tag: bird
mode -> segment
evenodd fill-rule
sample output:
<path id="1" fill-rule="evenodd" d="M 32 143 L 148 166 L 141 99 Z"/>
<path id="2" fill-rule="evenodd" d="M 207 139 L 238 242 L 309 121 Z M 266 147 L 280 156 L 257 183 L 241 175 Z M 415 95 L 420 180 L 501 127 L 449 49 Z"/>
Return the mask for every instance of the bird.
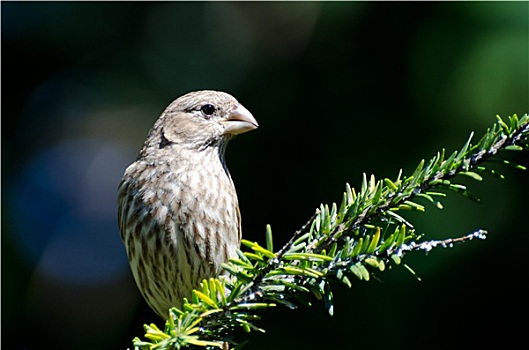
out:
<path id="1" fill-rule="evenodd" d="M 222 264 L 236 256 L 241 240 L 241 217 L 236 190 L 225 161 L 226 146 L 235 136 L 258 128 L 258 123 L 251 113 L 231 95 L 225 92 L 210 90 L 203 90 L 188 93 L 176 99 L 166 108 L 150 130 L 137 158 L 125 171 L 118 188 L 118 224 L 136 285 L 151 308 L 162 318 L 167 318 L 170 307 L 182 308 L 183 298 L 191 298 L 193 289 L 198 288 L 202 280 L 223 274 Z"/>

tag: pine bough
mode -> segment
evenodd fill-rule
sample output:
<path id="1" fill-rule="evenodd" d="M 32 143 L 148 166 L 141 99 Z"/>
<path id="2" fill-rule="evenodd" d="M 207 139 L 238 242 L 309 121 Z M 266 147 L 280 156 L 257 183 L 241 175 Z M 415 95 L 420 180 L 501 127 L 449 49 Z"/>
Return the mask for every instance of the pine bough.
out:
<path id="1" fill-rule="evenodd" d="M 529 151 L 529 115 L 519 118 L 515 115 L 504 121 L 498 116 L 496 122 L 474 146 L 472 142 L 472 134 L 461 149 L 447 156 L 444 149 L 427 162 L 421 161 L 411 176 L 403 177 L 401 171 L 395 180 L 386 179 L 380 180 L 364 175 L 360 190 L 356 191 L 347 184 L 341 204 L 322 205 L 282 248 L 275 252 L 270 225 L 266 227 L 266 246 L 245 240 L 241 242 L 249 251 L 238 251 L 238 259 L 232 259 L 223 267 L 229 272 L 228 276 L 203 281 L 200 288 L 194 291 L 191 300 L 186 300 L 181 310 L 171 308 L 163 331 L 154 324 L 145 325 L 145 341 L 135 337 L 133 342 L 136 349 L 175 349 L 201 347 L 212 348 L 225 348 L 238 342 L 230 335 L 237 329 L 264 331 L 256 325 L 261 310 L 280 304 L 292 308 L 302 305 L 309 305 L 313 295 L 324 303 L 329 313 L 333 315 L 333 297 L 331 285 L 337 281 L 351 287 L 351 279 L 370 280 L 373 271 L 383 271 L 401 263 L 404 256 L 411 251 L 428 251 L 437 247 L 450 247 L 454 244 L 486 238 L 486 231 L 478 230 L 461 237 L 437 241 L 425 241 L 415 231 L 413 225 L 400 214 L 406 211 L 424 212 L 425 207 L 416 201 L 422 198 L 439 208 L 443 208 L 441 200 L 451 191 L 459 193 L 475 201 L 480 200 L 454 179 L 459 174 L 481 182 L 483 173 L 503 178 L 501 174 L 484 165 L 500 151 Z M 525 171 L 523 167 L 502 159 L 503 163 Z"/>

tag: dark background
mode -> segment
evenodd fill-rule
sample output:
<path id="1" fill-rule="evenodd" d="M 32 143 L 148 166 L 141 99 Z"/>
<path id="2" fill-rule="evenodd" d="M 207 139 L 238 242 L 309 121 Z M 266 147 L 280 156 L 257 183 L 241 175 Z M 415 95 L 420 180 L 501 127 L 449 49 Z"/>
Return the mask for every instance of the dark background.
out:
<path id="1" fill-rule="evenodd" d="M 346 181 L 358 188 L 363 172 L 394 179 L 401 167 L 408 175 L 423 157 L 428 159 L 444 146 L 450 152 L 461 147 L 472 130 L 479 136 L 495 121 L 495 117 L 528 112 L 528 2 L 400 3 L 218 3 L 42 3 L 2 2 L 2 349 L 126 349 L 134 336 L 143 336 L 142 324 L 153 322 L 163 325 L 141 298 L 132 279 L 116 223 L 116 189 L 125 167 L 134 160 L 147 132 L 162 110 L 177 96 L 195 89 L 217 89 L 230 92 L 252 112 L 261 125 L 257 131 L 238 137 L 227 150 L 228 163 L 239 193 L 245 238 L 263 242 L 265 224 L 271 224 L 278 247 L 305 222 L 319 204 L 339 201 Z M 508 178 L 504 182 L 487 176 L 484 183 L 470 183 L 472 191 L 484 200 L 481 206 L 452 194 L 441 211 L 429 206 L 425 214 L 408 216 L 429 239 L 460 236 L 481 227 L 490 231 L 489 239 L 423 254 L 412 254 L 407 261 L 422 279 L 420 283 L 402 267 L 378 275 L 380 281 L 353 282 L 353 289 L 335 286 L 335 316 L 329 317 L 321 304 L 293 311 L 280 308 L 262 313 L 266 334 L 242 334 L 240 339 L 251 339 L 247 349 L 370 349 L 519 348 L 527 344 L 528 278 L 528 173 L 500 167 Z M 508 158 L 529 166 L 528 155 L 512 155 Z"/>

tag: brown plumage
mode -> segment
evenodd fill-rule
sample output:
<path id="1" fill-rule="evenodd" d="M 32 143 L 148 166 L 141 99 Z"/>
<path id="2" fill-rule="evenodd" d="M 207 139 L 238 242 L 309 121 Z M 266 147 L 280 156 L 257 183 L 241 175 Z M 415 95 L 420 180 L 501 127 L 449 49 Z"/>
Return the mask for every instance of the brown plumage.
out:
<path id="1" fill-rule="evenodd" d="M 126 169 L 118 190 L 118 223 L 127 252 L 132 272 L 138 287 L 148 303 L 156 313 L 166 319 L 169 307 L 181 307 L 182 299 L 191 296 L 191 292 L 205 278 L 217 276 L 222 273 L 221 264 L 235 255 L 241 239 L 241 222 L 236 191 L 225 163 L 224 154 L 227 143 L 235 135 L 255 129 L 258 125 L 252 115 L 229 94 L 215 91 L 199 91 L 189 93 L 177 99 L 169 105 L 151 129 L 136 161 Z"/>

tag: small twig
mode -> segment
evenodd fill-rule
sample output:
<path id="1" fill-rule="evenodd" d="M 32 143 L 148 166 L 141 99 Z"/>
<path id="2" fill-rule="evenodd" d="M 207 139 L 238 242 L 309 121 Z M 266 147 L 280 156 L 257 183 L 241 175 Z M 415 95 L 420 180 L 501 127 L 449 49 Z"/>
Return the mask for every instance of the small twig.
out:
<path id="1" fill-rule="evenodd" d="M 476 238 L 483 240 L 487 238 L 488 232 L 482 229 L 477 230 L 464 236 L 456 238 L 452 238 L 441 240 L 435 240 L 420 242 L 418 243 L 413 241 L 410 243 L 401 245 L 395 252 L 389 254 L 397 254 L 398 256 L 402 256 L 404 252 L 419 251 L 421 250 L 427 253 L 437 246 L 440 246 L 444 248 L 450 248 L 457 243 L 461 243 L 472 240 Z"/>
<path id="2" fill-rule="evenodd" d="M 281 259 L 286 252 L 291 248 L 293 243 L 300 237 L 305 233 L 306 233 L 308 228 L 312 225 L 312 223 L 320 212 L 318 208 L 316 210 L 306 223 L 299 229 L 297 230 L 291 238 L 276 254 L 276 259 L 281 260 Z"/>

